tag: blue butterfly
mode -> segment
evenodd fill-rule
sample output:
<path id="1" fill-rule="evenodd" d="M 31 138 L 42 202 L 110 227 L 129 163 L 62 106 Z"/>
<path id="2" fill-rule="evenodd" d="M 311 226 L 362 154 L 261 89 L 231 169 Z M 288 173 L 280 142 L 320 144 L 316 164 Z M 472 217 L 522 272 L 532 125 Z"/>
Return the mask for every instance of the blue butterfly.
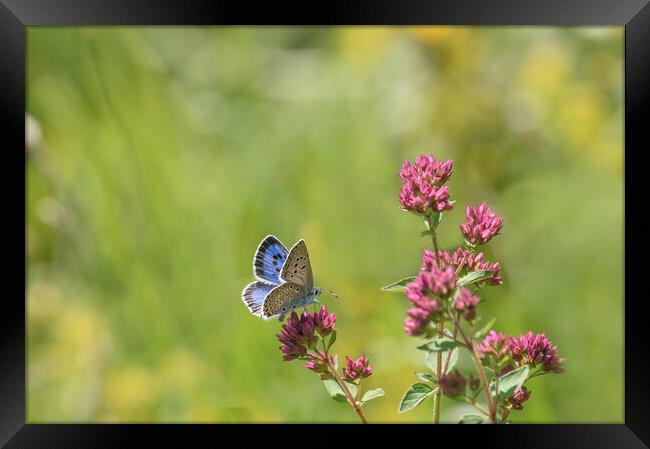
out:
<path id="1" fill-rule="evenodd" d="M 304 307 L 318 302 L 315 298 L 321 294 L 321 289 L 313 287 L 313 275 L 307 250 L 304 240 L 298 241 L 288 252 L 285 247 L 276 237 L 269 235 L 262 240 L 255 253 L 253 265 L 254 275 L 257 280 L 247 285 L 242 292 L 242 300 L 252 314 L 267 320 L 277 316 L 281 322 L 285 315 L 299 307 Z"/>

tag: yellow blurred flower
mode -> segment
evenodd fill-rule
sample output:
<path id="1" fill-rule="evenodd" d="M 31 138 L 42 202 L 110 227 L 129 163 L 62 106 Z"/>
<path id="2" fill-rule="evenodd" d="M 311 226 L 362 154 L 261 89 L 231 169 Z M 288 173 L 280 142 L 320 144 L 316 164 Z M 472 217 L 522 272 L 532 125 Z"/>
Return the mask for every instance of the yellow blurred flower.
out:
<path id="1" fill-rule="evenodd" d="M 408 27 L 408 31 L 414 35 L 419 41 L 429 45 L 436 46 L 451 39 L 454 35 L 454 34 L 461 30 L 459 27 L 445 26 L 427 26 L 421 27 Z"/>
<path id="2" fill-rule="evenodd" d="M 104 387 L 104 406 L 109 414 L 114 414 L 125 420 L 143 419 L 148 417 L 147 408 L 156 402 L 160 386 L 156 371 L 140 366 L 123 366 L 115 369 L 107 375 Z"/>
<path id="3" fill-rule="evenodd" d="M 180 390 L 185 392 L 189 392 L 196 388 L 200 383 L 205 371 L 205 367 L 200 358 L 194 353 L 188 350 L 182 349 L 177 349 L 164 357 L 159 370 L 161 378 L 161 384 L 168 390 Z"/>
<path id="4" fill-rule="evenodd" d="M 562 98 L 561 106 L 557 110 L 557 120 L 562 126 L 568 140 L 578 151 L 589 151 L 589 146 L 594 144 L 601 130 L 603 123 L 604 103 L 600 94 L 593 87 L 577 84 L 576 85 L 568 86 Z"/>
<path id="5" fill-rule="evenodd" d="M 361 66 L 371 65 L 379 60 L 380 56 L 390 41 L 390 38 L 394 30 L 386 27 L 344 27 L 338 29 L 337 38 L 342 57 L 350 64 Z"/>
<path id="6" fill-rule="evenodd" d="M 105 324 L 94 310 L 84 306 L 81 305 L 64 309 L 53 324 L 53 331 L 55 346 L 60 348 L 71 358 L 66 361 L 82 365 L 86 363 L 91 363 L 95 361 L 98 355 L 104 352 L 108 344 Z"/>
<path id="7" fill-rule="evenodd" d="M 529 52 L 521 66 L 520 73 L 520 78 L 524 86 L 532 90 L 540 96 L 545 97 L 555 94 L 565 84 L 570 65 L 570 61 L 565 47 L 553 42 L 544 42 L 536 45 Z"/>

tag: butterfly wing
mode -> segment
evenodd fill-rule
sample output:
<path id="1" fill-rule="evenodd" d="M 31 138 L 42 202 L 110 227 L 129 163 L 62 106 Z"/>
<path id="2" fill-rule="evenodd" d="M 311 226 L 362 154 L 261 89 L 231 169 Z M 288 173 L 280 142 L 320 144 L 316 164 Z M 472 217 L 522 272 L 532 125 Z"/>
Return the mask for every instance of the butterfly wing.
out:
<path id="1" fill-rule="evenodd" d="M 262 318 L 267 319 L 277 315 L 283 315 L 292 309 L 298 299 L 305 297 L 307 294 L 307 290 L 300 285 L 288 282 L 287 282 L 273 288 L 263 301 Z"/>
<path id="2" fill-rule="evenodd" d="M 253 265 L 255 278 L 261 281 L 265 281 L 276 285 L 281 283 L 280 273 L 288 254 L 287 250 L 284 246 L 276 237 L 269 235 L 262 240 L 256 251 Z"/>
<path id="3" fill-rule="evenodd" d="M 294 245 L 289 252 L 280 274 L 280 278 L 286 282 L 297 284 L 305 288 L 308 293 L 313 289 L 313 275 L 305 242 L 302 239 Z"/>
<path id="4" fill-rule="evenodd" d="M 261 316 L 263 303 L 265 298 L 273 289 L 275 285 L 260 281 L 256 281 L 247 285 L 242 292 L 241 296 L 244 303 L 251 313 L 257 316 Z"/>

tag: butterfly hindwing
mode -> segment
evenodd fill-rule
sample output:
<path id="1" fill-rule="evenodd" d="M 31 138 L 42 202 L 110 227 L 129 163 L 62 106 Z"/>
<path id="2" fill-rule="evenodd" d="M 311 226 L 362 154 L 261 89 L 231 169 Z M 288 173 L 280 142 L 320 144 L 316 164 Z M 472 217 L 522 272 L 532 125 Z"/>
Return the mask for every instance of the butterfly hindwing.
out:
<path id="1" fill-rule="evenodd" d="M 256 281 L 247 285 L 242 292 L 242 299 L 245 304 L 251 313 L 258 316 L 261 316 L 263 303 L 265 298 L 275 286 L 266 282 Z"/>
<path id="2" fill-rule="evenodd" d="M 282 315 L 291 310 L 296 303 L 298 299 L 306 297 L 308 291 L 300 285 L 288 282 L 280 285 L 272 289 L 263 302 L 262 317 L 268 319 L 278 314 Z"/>
<path id="3" fill-rule="evenodd" d="M 286 282 L 297 284 L 303 287 L 308 291 L 311 291 L 313 287 L 313 276 L 310 261 L 305 242 L 302 239 L 292 247 L 281 270 L 280 278 Z"/>
<path id="4" fill-rule="evenodd" d="M 272 283 L 277 285 L 281 283 L 280 274 L 287 257 L 288 251 L 280 241 L 275 237 L 270 235 L 263 239 L 256 251 L 254 259 L 254 275 L 258 280 Z"/>

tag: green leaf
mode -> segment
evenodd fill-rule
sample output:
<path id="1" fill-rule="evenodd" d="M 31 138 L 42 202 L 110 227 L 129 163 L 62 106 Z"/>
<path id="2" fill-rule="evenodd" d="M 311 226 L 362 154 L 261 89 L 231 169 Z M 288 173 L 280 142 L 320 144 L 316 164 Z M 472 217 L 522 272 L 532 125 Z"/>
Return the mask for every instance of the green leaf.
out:
<path id="1" fill-rule="evenodd" d="M 329 340 L 327 344 L 327 351 L 329 351 L 329 350 L 336 340 L 337 336 L 337 331 L 335 330 L 333 330 L 330 336 Z"/>
<path id="2" fill-rule="evenodd" d="M 334 400 L 338 402 L 344 402 L 348 401 L 347 397 L 343 390 L 340 386 L 336 381 L 332 379 L 322 381 L 327 391 Z M 356 397 L 357 390 L 357 386 L 353 384 L 346 382 L 346 385 L 353 397 Z"/>
<path id="3" fill-rule="evenodd" d="M 421 372 L 417 372 L 416 375 L 419 379 L 424 381 L 429 382 L 435 383 L 435 378 L 433 375 L 426 373 Z"/>
<path id="4" fill-rule="evenodd" d="M 433 214 L 432 219 L 433 228 L 434 230 L 438 227 L 442 220 L 443 213 L 442 212 L 438 212 Z"/>
<path id="5" fill-rule="evenodd" d="M 400 280 L 381 288 L 382 291 L 399 292 L 403 291 L 405 286 L 409 283 L 413 281 L 415 278 L 415 276 L 409 276 L 411 277 L 404 278 Z"/>
<path id="6" fill-rule="evenodd" d="M 428 230 L 424 230 L 426 231 L 421 231 L 420 236 L 423 237 L 432 235 L 432 232 Z"/>
<path id="7" fill-rule="evenodd" d="M 475 338 L 476 340 L 480 340 L 484 338 L 487 334 L 493 327 L 496 321 L 496 318 L 493 318 L 487 323 L 478 331 L 475 334 Z"/>
<path id="8" fill-rule="evenodd" d="M 398 413 L 404 413 L 414 408 L 418 405 L 425 399 L 430 396 L 435 392 L 434 388 L 426 384 L 420 383 L 412 384 L 408 390 L 407 390 L 400 403 Z"/>
<path id="9" fill-rule="evenodd" d="M 379 388 L 378 389 L 368 390 L 363 396 L 360 401 L 362 404 L 373 399 L 384 396 L 385 393 L 383 389 Z"/>
<path id="10" fill-rule="evenodd" d="M 328 393 L 335 401 L 340 402 L 346 402 L 347 398 L 345 394 L 339 385 L 335 380 L 330 379 L 322 381 Z"/>
<path id="11" fill-rule="evenodd" d="M 423 345 L 417 347 L 418 349 L 433 352 L 447 351 L 456 347 L 460 344 L 451 338 L 447 337 L 440 338 L 436 338 L 429 342 Z"/>
<path id="12" fill-rule="evenodd" d="M 512 371 L 499 378 L 498 391 L 498 395 L 497 400 L 502 400 L 509 397 L 524 384 L 527 379 L 529 371 L 528 365 L 525 365 Z M 493 378 L 490 384 L 490 392 L 493 397 L 496 397 L 496 378 Z"/>
<path id="13" fill-rule="evenodd" d="M 347 387 L 353 397 L 356 398 L 358 388 L 356 384 L 345 381 L 343 381 Z"/>
<path id="14" fill-rule="evenodd" d="M 464 414 L 460 419 L 459 424 L 481 424 L 483 421 L 483 417 L 478 415 L 468 414 Z"/>
<path id="15" fill-rule="evenodd" d="M 437 373 L 437 356 L 438 352 L 434 352 L 430 351 L 425 355 L 425 361 L 427 366 L 432 372 Z M 459 352 L 458 347 L 451 350 L 451 357 L 447 368 L 447 372 L 451 371 L 455 365 L 458 360 Z M 446 351 L 442 353 L 443 368 L 444 368 L 447 358 L 449 351 Z"/>
<path id="16" fill-rule="evenodd" d="M 457 287 L 461 287 L 482 280 L 491 276 L 496 271 L 492 270 L 481 270 L 469 273 L 461 278 L 456 283 Z"/>

